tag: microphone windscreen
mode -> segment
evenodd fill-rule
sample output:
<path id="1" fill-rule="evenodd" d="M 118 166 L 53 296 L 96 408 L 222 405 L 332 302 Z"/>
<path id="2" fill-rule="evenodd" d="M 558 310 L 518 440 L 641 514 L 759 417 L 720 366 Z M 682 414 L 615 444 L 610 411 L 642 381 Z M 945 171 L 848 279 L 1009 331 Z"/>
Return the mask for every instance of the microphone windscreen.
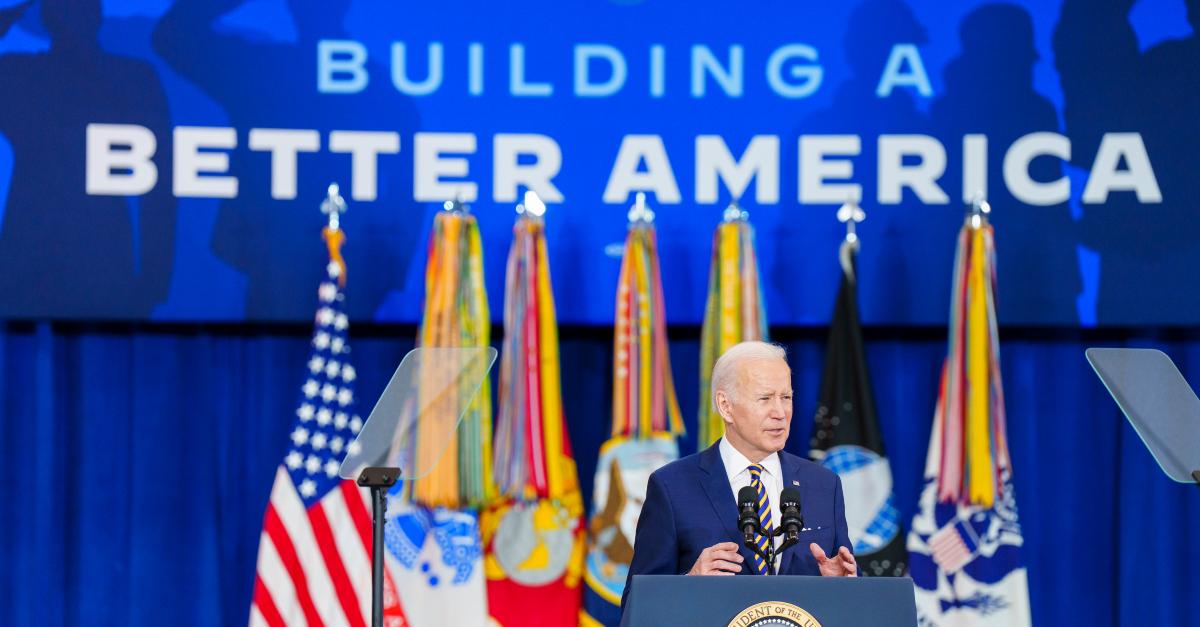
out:
<path id="1" fill-rule="evenodd" d="M 799 509 L 800 505 L 800 493 L 795 487 L 786 487 L 781 491 L 780 500 L 780 505 L 781 509 L 789 506 L 790 505 Z"/>
<path id="2" fill-rule="evenodd" d="M 740 508 L 748 504 L 756 507 L 758 499 L 757 492 L 753 487 L 747 486 L 740 489 L 738 495 L 738 504 Z"/>

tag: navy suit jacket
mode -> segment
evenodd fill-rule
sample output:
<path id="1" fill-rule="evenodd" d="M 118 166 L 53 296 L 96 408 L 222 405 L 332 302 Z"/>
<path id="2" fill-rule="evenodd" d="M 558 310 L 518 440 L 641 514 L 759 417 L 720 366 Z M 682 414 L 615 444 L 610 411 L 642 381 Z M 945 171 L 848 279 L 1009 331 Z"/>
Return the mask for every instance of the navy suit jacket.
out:
<path id="1" fill-rule="evenodd" d="M 737 526 L 738 509 L 718 447 L 716 443 L 706 450 L 677 460 L 660 468 L 650 476 L 646 497 L 637 525 L 634 552 L 622 600 L 623 608 L 634 574 L 686 574 L 705 548 L 723 542 L 736 542 L 743 557 L 741 575 L 753 574 L 753 553 L 743 546 L 743 537 Z M 781 451 L 780 456 L 783 487 L 795 487 L 800 491 L 803 525 L 798 544 L 783 551 L 778 574 L 793 575 L 820 575 L 819 570 L 808 546 L 815 541 L 830 557 L 842 546 L 853 549 L 848 536 L 840 478 L 833 472 L 815 463 Z M 768 495 L 774 500 L 780 495 Z"/>

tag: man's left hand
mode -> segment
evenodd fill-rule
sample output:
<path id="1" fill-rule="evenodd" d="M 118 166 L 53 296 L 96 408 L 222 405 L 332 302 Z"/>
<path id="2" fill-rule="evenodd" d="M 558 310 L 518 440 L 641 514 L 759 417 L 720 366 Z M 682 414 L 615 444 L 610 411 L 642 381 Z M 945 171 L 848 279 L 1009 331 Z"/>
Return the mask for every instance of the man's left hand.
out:
<path id="1" fill-rule="evenodd" d="M 828 557 L 817 543 L 811 543 L 810 547 L 813 557 L 816 559 L 821 576 L 839 577 L 844 576 L 852 577 L 857 576 L 857 564 L 850 550 L 843 546 L 839 550 L 832 558 Z"/>

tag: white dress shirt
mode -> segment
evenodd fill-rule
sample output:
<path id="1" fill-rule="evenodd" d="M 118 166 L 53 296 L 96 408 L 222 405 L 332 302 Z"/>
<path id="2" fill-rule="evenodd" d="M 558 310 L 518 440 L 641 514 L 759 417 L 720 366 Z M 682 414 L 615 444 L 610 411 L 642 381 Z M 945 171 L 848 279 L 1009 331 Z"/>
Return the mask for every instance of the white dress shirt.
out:
<path id="1" fill-rule="evenodd" d="M 751 485 L 751 477 L 748 467 L 753 463 L 732 446 L 726 438 L 722 437 L 718 446 L 722 461 L 726 471 L 733 499 L 736 503 L 740 489 Z M 778 500 L 783 487 L 782 471 L 778 453 L 773 453 L 758 463 L 765 469 L 760 474 L 760 479 L 766 492 L 771 513 L 771 521 L 773 528 L 778 528 L 781 515 Z M 775 562 L 776 570 L 779 566 L 781 556 L 778 550 L 784 539 L 783 536 L 776 536 L 773 540 L 776 549 Z"/>

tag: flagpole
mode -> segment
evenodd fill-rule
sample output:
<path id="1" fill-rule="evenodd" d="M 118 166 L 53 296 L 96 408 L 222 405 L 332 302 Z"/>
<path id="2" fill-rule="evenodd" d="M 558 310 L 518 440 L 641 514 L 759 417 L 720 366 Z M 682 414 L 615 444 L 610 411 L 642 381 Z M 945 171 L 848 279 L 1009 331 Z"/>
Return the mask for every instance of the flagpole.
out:
<path id="1" fill-rule="evenodd" d="M 372 561 L 372 627 L 383 627 L 383 570 L 384 562 L 383 551 L 384 527 L 386 520 L 386 494 L 397 481 L 401 473 L 399 468 L 387 467 L 368 467 L 363 469 L 357 479 L 357 485 L 370 488 L 372 499 L 373 532 L 371 557 Z M 336 247 L 332 245 L 332 241 L 339 241 L 342 236 L 340 228 L 340 214 L 347 212 L 347 205 L 340 192 L 338 183 L 331 183 L 327 189 L 327 197 L 320 206 L 320 211 L 328 216 L 328 223 L 325 232 L 326 241 L 331 243 L 331 263 L 336 263 L 342 268 L 338 275 L 339 281 L 344 283 L 345 277 L 344 263 L 339 253 L 336 257 L 332 254 Z"/>

